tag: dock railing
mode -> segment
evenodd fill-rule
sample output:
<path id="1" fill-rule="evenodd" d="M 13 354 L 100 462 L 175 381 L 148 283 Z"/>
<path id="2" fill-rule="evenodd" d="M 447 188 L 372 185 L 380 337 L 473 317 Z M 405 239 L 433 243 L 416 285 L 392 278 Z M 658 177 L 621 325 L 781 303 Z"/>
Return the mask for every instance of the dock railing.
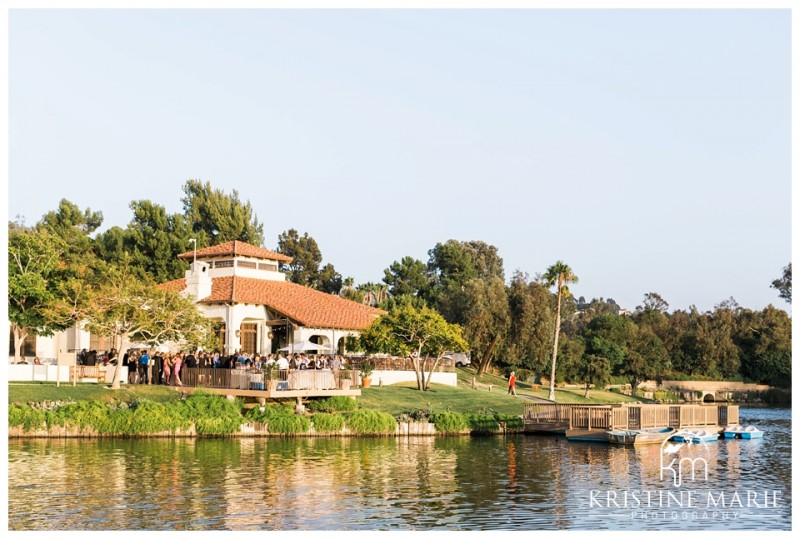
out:
<path id="1" fill-rule="evenodd" d="M 627 404 L 597 405 L 541 403 L 525 403 L 523 419 L 536 430 L 536 425 L 553 426 L 560 424 L 569 429 L 602 430 L 618 429 L 627 430 L 667 427 L 681 428 L 706 427 L 722 427 L 732 424 L 738 424 L 738 405 L 684 405 Z"/>

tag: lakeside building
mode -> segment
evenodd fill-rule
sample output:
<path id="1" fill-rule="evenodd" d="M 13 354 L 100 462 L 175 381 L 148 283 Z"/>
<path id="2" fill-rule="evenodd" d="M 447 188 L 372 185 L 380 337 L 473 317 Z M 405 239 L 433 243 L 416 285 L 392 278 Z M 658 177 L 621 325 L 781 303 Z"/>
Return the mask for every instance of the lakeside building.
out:
<path id="1" fill-rule="evenodd" d="M 215 323 L 220 350 L 227 354 L 237 351 L 266 354 L 299 341 L 309 341 L 339 353 L 344 353 L 347 337 L 356 337 L 385 311 L 287 281 L 284 273 L 280 271 L 280 264 L 289 264 L 292 258 L 238 240 L 179 254 L 180 259 L 189 261 L 190 267 L 183 278 L 164 283 L 159 286 L 191 296 L 201 312 Z M 70 352 L 84 349 L 101 351 L 111 349 L 110 340 L 90 333 L 77 325 L 50 337 L 28 336 L 21 352 L 26 357 L 55 358 L 59 352 Z M 10 362 L 13 362 L 13 335 L 10 336 Z"/>

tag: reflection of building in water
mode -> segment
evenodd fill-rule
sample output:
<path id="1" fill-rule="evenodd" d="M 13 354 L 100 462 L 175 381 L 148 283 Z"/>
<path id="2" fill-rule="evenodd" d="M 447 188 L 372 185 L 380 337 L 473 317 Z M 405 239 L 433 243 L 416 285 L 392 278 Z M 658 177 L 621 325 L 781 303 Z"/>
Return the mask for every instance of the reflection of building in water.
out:
<path id="1" fill-rule="evenodd" d="M 458 489 L 454 477 L 456 458 L 452 451 L 436 450 L 434 437 L 410 437 L 381 440 L 350 438 L 313 438 L 241 440 L 247 447 L 242 448 L 242 466 L 257 466 L 263 470 L 263 474 L 241 473 L 233 467 L 227 468 L 222 485 L 225 499 L 235 501 L 225 512 L 225 525 L 231 529 L 264 529 L 286 530 L 308 527 L 310 514 L 319 530 L 341 527 L 352 499 L 367 496 L 377 505 L 391 506 L 401 504 L 410 512 L 426 510 L 455 493 Z"/>

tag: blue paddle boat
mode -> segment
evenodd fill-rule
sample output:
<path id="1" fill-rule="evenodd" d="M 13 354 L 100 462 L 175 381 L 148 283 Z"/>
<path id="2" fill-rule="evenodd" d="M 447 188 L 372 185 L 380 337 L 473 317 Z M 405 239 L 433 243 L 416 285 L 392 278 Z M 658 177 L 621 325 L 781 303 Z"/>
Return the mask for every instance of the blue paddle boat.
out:
<path id="1" fill-rule="evenodd" d="M 742 439 L 753 439 L 762 438 L 764 433 L 753 426 L 749 426 L 744 428 L 744 429 L 740 434 Z"/>
<path id="2" fill-rule="evenodd" d="M 723 430 L 723 435 L 725 439 L 733 439 L 741 436 L 741 432 L 745 429 L 740 425 L 733 425 L 726 427 L 724 431 Z"/>

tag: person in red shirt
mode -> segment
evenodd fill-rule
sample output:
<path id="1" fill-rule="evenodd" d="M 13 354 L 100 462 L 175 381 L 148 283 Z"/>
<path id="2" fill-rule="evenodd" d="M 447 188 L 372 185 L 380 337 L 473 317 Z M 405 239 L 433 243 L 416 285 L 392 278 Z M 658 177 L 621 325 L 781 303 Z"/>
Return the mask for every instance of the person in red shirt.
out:
<path id="1" fill-rule="evenodd" d="M 516 391 L 515 387 L 516 383 L 516 378 L 515 373 L 513 370 L 510 374 L 509 379 L 508 390 L 508 394 L 516 395 Z"/>

